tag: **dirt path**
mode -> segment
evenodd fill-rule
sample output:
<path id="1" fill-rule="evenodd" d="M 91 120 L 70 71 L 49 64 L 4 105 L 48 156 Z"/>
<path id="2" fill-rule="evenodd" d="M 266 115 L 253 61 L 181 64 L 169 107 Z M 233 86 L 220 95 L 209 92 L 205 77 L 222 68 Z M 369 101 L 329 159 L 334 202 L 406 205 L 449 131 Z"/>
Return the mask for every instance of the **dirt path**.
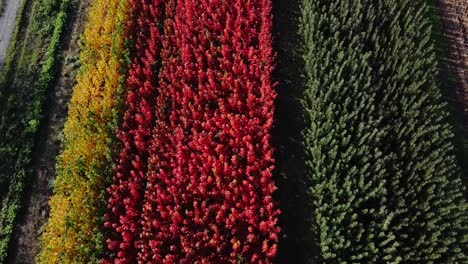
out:
<path id="1" fill-rule="evenodd" d="M 0 70 L 2 69 L 8 48 L 9 43 L 14 31 L 17 13 L 21 5 L 22 0 L 5 0 L 5 7 L 4 11 L 1 15 L 0 20 Z"/>
<path id="2" fill-rule="evenodd" d="M 50 209 L 48 203 L 49 199 L 52 194 L 52 183 L 56 176 L 55 172 L 56 158 L 60 151 L 60 139 L 64 124 L 67 117 L 68 109 L 68 103 L 71 97 L 73 89 L 76 83 L 75 76 L 79 67 L 79 41 L 80 35 L 83 32 L 90 0 L 74 0 L 72 7 L 71 18 L 67 26 L 63 43 L 63 58 L 58 70 L 59 78 L 54 88 L 49 92 L 46 107 L 46 116 L 41 128 L 38 148 L 36 151 L 33 166 L 35 173 L 35 177 L 26 195 L 24 211 L 19 220 L 14 242 L 13 249 L 16 251 L 11 253 L 7 263 L 35 263 L 35 258 L 39 252 L 38 245 L 38 239 L 48 218 Z"/>
<path id="3" fill-rule="evenodd" d="M 466 138 L 468 134 L 468 0 L 439 0 L 439 4 L 442 11 L 444 29 L 444 33 L 448 40 L 449 46 L 449 54 L 450 68 L 457 76 L 459 83 L 458 91 L 459 99 L 464 104 L 464 133 Z"/>

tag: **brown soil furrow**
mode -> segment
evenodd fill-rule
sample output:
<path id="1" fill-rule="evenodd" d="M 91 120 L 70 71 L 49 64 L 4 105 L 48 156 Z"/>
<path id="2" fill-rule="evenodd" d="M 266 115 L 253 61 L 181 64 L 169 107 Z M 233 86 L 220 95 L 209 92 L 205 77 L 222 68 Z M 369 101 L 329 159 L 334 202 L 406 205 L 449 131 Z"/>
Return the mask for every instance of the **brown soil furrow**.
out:
<path id="1" fill-rule="evenodd" d="M 49 92 L 45 108 L 46 114 L 43 122 L 38 140 L 39 144 L 35 153 L 33 161 L 33 168 L 35 172 L 35 177 L 27 190 L 24 207 L 25 209 L 18 222 L 17 229 L 12 248 L 16 251 L 11 253 L 9 259 L 9 263 L 36 263 L 35 259 L 39 251 L 39 239 L 49 215 L 50 208 L 48 202 L 52 193 L 52 183 L 56 176 L 55 171 L 56 159 L 60 151 L 60 141 L 61 135 L 68 111 L 68 105 L 76 80 L 75 76 L 79 67 L 79 40 L 84 28 L 87 16 L 87 10 L 89 6 L 89 0 L 73 0 L 71 16 L 69 23 L 66 28 L 64 34 L 62 61 L 57 72 L 58 78 L 57 82 L 53 89 Z"/>
<path id="2" fill-rule="evenodd" d="M 468 0 L 439 0 L 439 4 L 441 8 L 444 25 L 444 32 L 449 44 L 449 60 L 451 69 L 457 76 L 459 85 L 458 90 L 459 100 L 464 104 L 464 129 L 465 138 L 468 134 Z"/>

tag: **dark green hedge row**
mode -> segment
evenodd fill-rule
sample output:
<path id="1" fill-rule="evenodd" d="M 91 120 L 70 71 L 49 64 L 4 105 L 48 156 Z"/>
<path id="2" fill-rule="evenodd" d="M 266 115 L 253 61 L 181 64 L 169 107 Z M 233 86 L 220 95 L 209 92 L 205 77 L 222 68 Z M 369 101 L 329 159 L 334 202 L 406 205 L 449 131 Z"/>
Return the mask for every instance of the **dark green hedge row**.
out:
<path id="1" fill-rule="evenodd" d="M 0 263 L 6 259 L 9 246 L 14 228 L 14 223 L 21 205 L 22 196 L 26 181 L 32 174 L 30 167 L 35 144 L 35 140 L 43 114 L 43 110 L 48 90 L 55 80 L 56 76 L 56 69 L 59 61 L 60 45 L 62 38 L 62 33 L 67 22 L 70 0 L 46 0 L 34 5 L 32 23 L 28 26 L 33 34 L 27 37 L 34 38 L 34 44 L 28 43 L 26 38 L 23 49 L 19 50 L 17 39 L 20 23 L 18 22 L 15 38 L 11 45 L 7 62 L 0 78 L 0 129 L 0 190 Z M 25 11 L 22 11 L 17 21 L 22 20 Z M 24 10 L 28 2 L 24 1 L 22 10 Z M 26 47 L 32 48 L 33 52 L 29 53 Z M 46 54 L 39 54 L 44 47 Z M 36 63 L 41 66 L 35 67 Z M 20 58 L 16 62 L 15 58 Z"/>
<path id="2" fill-rule="evenodd" d="M 302 52 L 306 67 L 307 84 L 302 104 L 307 124 L 303 134 L 303 144 L 307 153 L 306 165 L 310 186 L 310 196 L 314 209 L 313 229 L 319 240 L 320 256 L 324 263 L 462 263 L 468 259 L 467 209 L 460 169 L 456 162 L 446 107 L 435 81 L 436 71 L 435 53 L 431 40 L 431 29 L 428 9 L 424 0 L 303 0 L 301 18 Z"/>

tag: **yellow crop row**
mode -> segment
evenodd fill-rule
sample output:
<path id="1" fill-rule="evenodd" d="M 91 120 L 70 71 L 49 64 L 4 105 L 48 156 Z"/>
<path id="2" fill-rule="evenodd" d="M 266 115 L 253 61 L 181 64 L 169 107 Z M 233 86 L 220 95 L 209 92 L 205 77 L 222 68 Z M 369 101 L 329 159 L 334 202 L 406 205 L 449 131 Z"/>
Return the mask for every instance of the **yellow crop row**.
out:
<path id="1" fill-rule="evenodd" d="M 82 66 L 69 108 L 69 115 L 64 131 L 63 151 L 59 158 L 57 170 L 58 175 L 54 187 L 54 194 L 50 201 L 51 215 L 41 239 L 41 252 L 38 257 L 38 263 L 99 263 L 105 248 L 105 243 L 102 233 L 102 209 L 106 207 L 105 189 L 112 176 L 113 145 L 115 145 L 116 131 L 115 125 L 119 115 L 116 110 L 120 100 L 119 89 L 123 75 L 126 33 L 124 27 L 129 15 L 128 1 L 112 0 L 95 0 L 89 11 L 89 19 L 84 33 L 81 57 Z"/>

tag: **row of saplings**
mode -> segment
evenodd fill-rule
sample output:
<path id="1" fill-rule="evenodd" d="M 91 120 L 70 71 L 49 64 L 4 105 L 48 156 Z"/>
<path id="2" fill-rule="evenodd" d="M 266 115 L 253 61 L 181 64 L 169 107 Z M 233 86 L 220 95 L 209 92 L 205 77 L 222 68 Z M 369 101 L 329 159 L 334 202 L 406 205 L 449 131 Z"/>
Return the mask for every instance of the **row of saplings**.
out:
<path id="1" fill-rule="evenodd" d="M 71 104 L 54 196 L 51 201 L 51 217 L 43 235 L 39 263 L 273 263 L 281 250 L 279 212 L 281 205 L 273 201 L 276 189 L 273 177 L 275 163 L 272 136 L 275 90 L 272 79 L 275 56 L 272 47 L 272 2 L 268 0 L 250 1 L 141 0 L 109 1 L 97 0 L 91 9 L 82 52 L 83 69 Z M 305 126 L 301 138 L 306 169 L 308 196 L 313 212 L 304 233 L 312 232 L 317 241 L 303 248 L 318 248 L 313 258 L 325 263 L 462 263 L 468 260 L 467 207 L 459 166 L 455 157 L 446 107 L 435 80 L 437 73 L 428 8 L 423 0 L 344 1 L 302 0 L 299 20 L 305 80 L 301 100 Z"/>

